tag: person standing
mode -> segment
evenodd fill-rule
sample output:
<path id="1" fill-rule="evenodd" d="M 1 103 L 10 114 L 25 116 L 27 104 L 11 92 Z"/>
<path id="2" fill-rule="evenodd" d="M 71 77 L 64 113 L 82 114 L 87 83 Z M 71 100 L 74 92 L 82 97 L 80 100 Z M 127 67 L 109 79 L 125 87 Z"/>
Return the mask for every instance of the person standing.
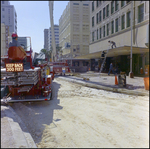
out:
<path id="1" fill-rule="evenodd" d="M 112 74 L 115 74 L 113 68 L 113 63 L 111 63 L 110 66 L 108 74 L 109 76 L 111 71 L 114 73 Z"/>

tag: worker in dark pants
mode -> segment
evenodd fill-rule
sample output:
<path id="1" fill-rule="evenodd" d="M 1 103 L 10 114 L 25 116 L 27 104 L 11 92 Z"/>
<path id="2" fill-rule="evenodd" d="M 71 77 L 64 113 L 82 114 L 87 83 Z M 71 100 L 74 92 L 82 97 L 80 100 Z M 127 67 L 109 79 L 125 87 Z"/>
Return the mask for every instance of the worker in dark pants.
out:
<path id="1" fill-rule="evenodd" d="M 111 45 L 112 50 L 114 45 L 115 49 L 116 47 L 116 43 L 113 41 L 108 41 Z"/>
<path id="2" fill-rule="evenodd" d="M 109 76 L 111 71 L 114 73 L 112 74 L 115 74 L 113 68 L 113 63 L 111 63 L 110 66 L 108 74 Z"/>
<path id="3" fill-rule="evenodd" d="M 104 59 L 105 58 L 105 54 L 107 54 L 103 51 L 102 50 L 101 58 Z"/>

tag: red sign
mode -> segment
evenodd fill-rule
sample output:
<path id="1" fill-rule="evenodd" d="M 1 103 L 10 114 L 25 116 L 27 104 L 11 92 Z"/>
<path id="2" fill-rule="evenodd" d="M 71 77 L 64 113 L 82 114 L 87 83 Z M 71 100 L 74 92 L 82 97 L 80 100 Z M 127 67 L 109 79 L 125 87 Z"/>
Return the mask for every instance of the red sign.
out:
<path id="1" fill-rule="evenodd" d="M 6 72 L 20 72 L 24 70 L 23 65 L 23 63 L 6 63 L 5 67 L 6 65 Z"/>

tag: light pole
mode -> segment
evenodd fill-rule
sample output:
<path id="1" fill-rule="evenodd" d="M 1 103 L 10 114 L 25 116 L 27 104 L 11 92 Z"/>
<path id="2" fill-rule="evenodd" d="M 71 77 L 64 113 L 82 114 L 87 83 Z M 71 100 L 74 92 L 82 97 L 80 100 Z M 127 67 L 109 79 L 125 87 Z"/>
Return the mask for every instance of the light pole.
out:
<path id="1" fill-rule="evenodd" d="M 132 34 L 133 20 L 133 1 L 131 1 L 131 47 L 130 60 L 130 70 L 129 77 L 131 78 L 135 77 L 133 76 L 132 67 Z"/>

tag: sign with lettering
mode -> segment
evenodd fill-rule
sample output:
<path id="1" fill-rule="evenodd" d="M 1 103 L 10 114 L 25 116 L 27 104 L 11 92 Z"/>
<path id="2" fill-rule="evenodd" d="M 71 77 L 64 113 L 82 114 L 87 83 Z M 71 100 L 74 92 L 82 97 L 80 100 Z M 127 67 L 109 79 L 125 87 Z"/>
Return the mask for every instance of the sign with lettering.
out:
<path id="1" fill-rule="evenodd" d="M 23 63 L 6 63 L 6 72 L 20 72 L 24 70 L 23 65 Z"/>

